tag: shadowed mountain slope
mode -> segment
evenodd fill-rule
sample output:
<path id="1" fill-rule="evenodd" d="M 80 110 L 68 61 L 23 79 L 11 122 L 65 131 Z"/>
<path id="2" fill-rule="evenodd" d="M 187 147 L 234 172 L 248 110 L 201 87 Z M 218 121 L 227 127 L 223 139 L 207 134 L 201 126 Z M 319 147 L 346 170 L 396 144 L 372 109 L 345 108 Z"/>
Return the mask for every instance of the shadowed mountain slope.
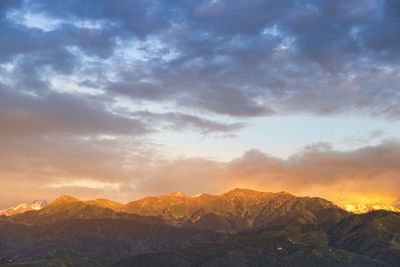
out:
<path id="1" fill-rule="evenodd" d="M 207 241 L 214 241 L 222 237 L 221 235 L 209 230 L 177 228 L 163 223 L 146 223 L 130 219 L 76 219 L 60 221 L 54 223 L 37 225 L 15 224 L 0 221 L 0 255 L 3 261 L 23 261 L 54 257 L 66 257 L 78 259 L 91 259 L 103 264 L 109 264 L 134 254 L 167 250 L 184 247 L 190 244 Z"/>
<path id="2" fill-rule="evenodd" d="M 237 266 L 241 267 L 266 266 L 358 266 L 362 267 L 373 266 L 386 266 L 384 262 L 336 248 L 329 247 L 326 233 L 318 230 L 306 230 L 301 227 L 292 227 L 274 227 L 266 230 L 245 232 L 239 234 L 231 238 L 219 242 L 198 244 L 182 249 L 173 251 L 138 255 L 129 258 L 113 266 L 155 266 L 159 267 L 176 266 L 184 267 L 199 266 Z"/>
<path id="3" fill-rule="evenodd" d="M 355 215 L 345 219 L 330 229 L 328 233 L 330 237 L 330 245 L 339 248 L 378 259 L 397 267 L 400 262 L 400 213 L 387 211 L 373 211 L 365 214 Z"/>
<path id="4" fill-rule="evenodd" d="M 387 266 L 398 267 L 400 260 L 400 213 L 387 211 L 373 211 L 365 214 L 350 216 L 339 221 L 330 221 L 318 226 L 305 224 L 294 226 L 283 225 L 256 231 L 242 232 L 234 236 L 218 242 L 193 245 L 184 249 L 165 252 L 137 255 L 120 262 L 116 266 L 189 266 L 241 266 L 245 267 L 260 266 Z"/>

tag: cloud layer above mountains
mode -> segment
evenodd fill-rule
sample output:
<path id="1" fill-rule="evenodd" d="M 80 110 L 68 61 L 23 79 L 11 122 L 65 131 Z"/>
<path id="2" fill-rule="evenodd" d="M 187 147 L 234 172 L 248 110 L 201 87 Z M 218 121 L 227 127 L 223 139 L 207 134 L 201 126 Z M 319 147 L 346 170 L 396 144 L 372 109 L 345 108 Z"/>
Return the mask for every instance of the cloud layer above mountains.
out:
<path id="1" fill-rule="evenodd" d="M 105 197 L 124 202 L 142 197 L 180 191 L 190 195 L 201 193 L 219 194 L 237 187 L 273 192 L 284 191 L 303 196 L 319 196 L 332 200 L 339 204 L 352 203 L 370 203 L 399 204 L 400 170 L 399 160 L 400 156 L 400 143 L 389 140 L 379 145 L 345 152 L 333 150 L 328 144 L 318 144 L 307 147 L 285 160 L 269 155 L 257 150 L 250 150 L 240 157 L 226 163 L 198 158 L 191 158 L 167 160 L 154 153 L 150 144 L 147 148 L 141 143 L 138 150 L 132 150 L 133 142 L 125 140 L 92 140 L 91 144 L 65 137 L 60 145 L 58 140 L 45 140 L 37 139 L 24 142 L 0 143 L 5 150 L 0 157 L 0 173 L 4 190 L 1 196 L 0 201 L 6 203 L 10 199 L 43 198 L 52 199 L 65 192 L 83 198 Z M 48 149 L 42 147 L 48 147 L 50 142 L 53 146 Z"/>
<path id="2" fill-rule="evenodd" d="M 2 185 L 20 198 L 29 191 L 27 185 L 35 187 L 34 199 L 42 194 L 52 197 L 67 187 L 78 194 L 90 196 L 103 193 L 125 197 L 180 189 L 189 193 L 201 191 L 218 192 L 234 185 L 306 193 L 306 186 L 320 196 L 331 187 L 340 192 L 345 184 L 347 189 L 387 190 L 393 198 L 400 195 L 394 189 L 399 176 L 399 144 L 395 141 L 387 141 L 380 145 L 347 152 L 311 147 L 287 160 L 278 159 L 254 150 L 227 164 L 203 159 L 170 159 L 162 144 L 155 143 L 151 136 L 162 131 L 197 133 L 204 136 L 212 135 L 230 137 L 247 127 L 247 120 L 255 117 L 306 114 L 317 116 L 334 116 L 340 114 L 351 114 L 399 122 L 400 115 L 400 2 L 392 0 L 336 0 L 202 1 L 167 1 L 147 0 L 131 1 L 89 0 L 85 1 L 3 0 L 0 4 L 0 160 Z M 5 192 L 0 201 L 5 203 L 14 197 Z M 86 181 L 86 187 L 77 187 L 75 181 Z"/>

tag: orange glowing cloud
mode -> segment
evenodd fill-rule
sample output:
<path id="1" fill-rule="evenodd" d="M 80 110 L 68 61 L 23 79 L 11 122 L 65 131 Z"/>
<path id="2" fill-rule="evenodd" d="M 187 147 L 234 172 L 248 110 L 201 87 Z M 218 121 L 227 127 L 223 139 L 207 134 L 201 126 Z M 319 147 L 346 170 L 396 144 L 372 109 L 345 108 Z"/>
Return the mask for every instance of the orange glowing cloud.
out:
<path id="1" fill-rule="evenodd" d="M 0 153 L 2 167 L 0 173 L 3 178 L 2 183 L 5 193 L 0 196 L 0 201 L 3 207 L 16 202 L 37 199 L 51 200 L 62 194 L 70 194 L 83 199 L 103 197 L 118 201 L 124 202 L 147 196 L 179 191 L 189 195 L 204 193 L 218 194 L 236 187 L 275 192 L 283 191 L 302 196 L 319 196 L 333 201 L 340 205 L 348 203 L 379 203 L 389 205 L 398 204 L 400 193 L 400 144 L 395 141 L 388 141 L 377 145 L 346 152 L 336 151 L 323 144 L 319 144 L 307 147 L 300 152 L 287 159 L 276 158 L 257 150 L 249 150 L 242 156 L 226 163 L 196 158 L 168 160 L 156 153 L 156 148 L 139 146 L 135 149 L 126 149 L 128 140 L 96 140 L 82 142 L 71 138 L 64 138 L 64 144 L 54 143 L 51 149 L 40 149 L 40 142 L 35 143 L 31 142 L 19 150 L 9 150 L 9 156 Z"/>
<path id="2" fill-rule="evenodd" d="M 301 152 L 285 160 L 273 157 L 256 150 L 247 151 L 243 156 L 228 163 L 220 163 L 198 159 L 176 161 L 161 167 L 147 174 L 147 178 L 136 187 L 144 192 L 153 193 L 151 192 L 164 193 L 179 190 L 189 193 L 197 193 L 201 192 L 220 193 L 236 187 L 249 188 L 264 191 L 286 191 L 299 195 L 320 196 L 334 201 L 341 205 L 347 203 L 381 203 L 392 205 L 400 198 L 400 145 L 395 142 L 388 142 L 377 146 L 369 147 L 347 152 L 334 151 L 328 147 L 317 145 L 308 147 Z"/>

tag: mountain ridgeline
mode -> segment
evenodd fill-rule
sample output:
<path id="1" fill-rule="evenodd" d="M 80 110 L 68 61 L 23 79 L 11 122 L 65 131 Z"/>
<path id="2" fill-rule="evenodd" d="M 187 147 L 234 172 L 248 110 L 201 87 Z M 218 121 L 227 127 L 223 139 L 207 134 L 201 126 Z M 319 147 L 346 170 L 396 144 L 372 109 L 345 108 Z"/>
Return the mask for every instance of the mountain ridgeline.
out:
<path id="1" fill-rule="evenodd" d="M 376 211 L 359 215 L 347 212 L 329 201 L 321 198 L 297 197 L 285 192 L 273 193 L 260 192 L 244 189 L 235 189 L 221 195 L 212 195 L 206 194 L 190 197 L 178 192 L 160 196 L 149 197 L 123 204 L 104 199 L 84 201 L 68 196 L 61 196 L 43 208 L 9 216 L 0 216 L 0 261 L 7 265 L 29 266 L 186 266 L 395 266 L 400 260 L 400 216 L 398 212 Z"/>
<path id="2" fill-rule="evenodd" d="M 157 197 L 150 197 L 128 203 L 121 209 L 126 212 L 147 216 L 160 216 L 167 222 L 174 225 L 187 227 L 189 226 L 214 229 L 224 231 L 239 231 L 253 229 L 268 226 L 284 224 L 319 224 L 333 218 L 343 218 L 349 214 L 331 202 L 321 198 L 297 197 L 285 192 L 275 193 L 268 193 L 242 189 L 235 189 L 219 196 L 204 194 L 194 197 L 189 197 L 179 192 Z"/>
<path id="3" fill-rule="evenodd" d="M 178 192 L 160 196 L 149 197 L 123 204 L 104 199 L 82 201 L 70 196 L 61 196 L 40 210 L 33 210 L 3 219 L 10 222 L 29 224 L 44 224 L 69 219 L 87 219 L 112 218 L 160 221 L 174 226 L 183 227 L 191 227 L 218 230 L 222 232 L 231 232 L 255 229 L 266 226 L 286 224 L 319 224 L 332 219 L 341 219 L 351 214 L 337 207 L 334 203 L 321 198 L 297 197 L 285 192 L 275 193 L 258 192 L 253 190 L 241 189 L 235 189 L 221 195 L 202 194 L 194 197 L 190 197 Z"/>

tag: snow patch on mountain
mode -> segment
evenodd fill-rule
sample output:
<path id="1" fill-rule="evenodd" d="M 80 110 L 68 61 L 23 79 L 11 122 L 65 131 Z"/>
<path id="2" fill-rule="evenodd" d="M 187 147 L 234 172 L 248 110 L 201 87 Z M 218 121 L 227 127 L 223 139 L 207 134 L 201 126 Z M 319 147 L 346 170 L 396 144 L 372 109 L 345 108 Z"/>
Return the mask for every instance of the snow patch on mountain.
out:
<path id="1" fill-rule="evenodd" d="M 43 200 L 35 200 L 37 201 L 33 201 L 31 204 L 25 203 L 18 204 L 6 209 L 0 211 L 0 215 L 10 216 L 32 210 L 39 210 L 46 206 L 47 206 L 47 202 Z"/>
<path id="2" fill-rule="evenodd" d="M 351 204 L 344 204 L 343 207 L 346 211 L 355 213 L 357 214 L 366 213 L 370 211 L 377 210 L 385 210 L 397 212 L 400 212 L 400 209 L 397 208 L 393 206 L 389 205 L 382 204 L 378 203 L 372 203 L 368 204 L 362 203 L 353 203 Z"/>

